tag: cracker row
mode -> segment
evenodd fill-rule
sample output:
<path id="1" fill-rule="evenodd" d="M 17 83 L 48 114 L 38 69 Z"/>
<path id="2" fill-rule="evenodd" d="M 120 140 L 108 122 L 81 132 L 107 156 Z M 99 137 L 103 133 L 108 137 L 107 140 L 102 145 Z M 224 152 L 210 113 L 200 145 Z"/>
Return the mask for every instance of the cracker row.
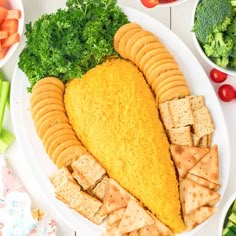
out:
<path id="1" fill-rule="evenodd" d="M 121 26 L 116 33 L 114 37 L 114 48 L 123 58 L 131 60 L 144 74 L 148 83 L 156 96 L 156 100 L 157 104 L 176 98 L 184 97 L 190 94 L 190 92 L 186 80 L 181 72 L 179 67 L 174 58 L 168 50 L 160 41 L 155 35 L 150 32 L 143 29 L 135 23 L 128 23 L 128 24 Z M 173 81 L 176 81 L 174 77 L 170 79 L 168 73 L 166 73 L 166 77 L 162 76 L 165 73 L 173 70 L 177 70 L 182 77 L 184 82 L 181 83 L 180 81 L 173 83 Z M 159 85 L 162 81 L 168 79 L 164 87 Z"/>
<path id="2" fill-rule="evenodd" d="M 83 146 L 77 137 L 70 123 L 66 114 L 64 103 L 64 89 L 65 91 L 64 83 L 58 79 L 54 77 L 47 77 L 42 79 L 35 84 L 32 90 L 31 99 L 31 108 L 32 116 L 35 126 L 37 132 L 42 141 L 46 151 L 52 160 L 59 168 L 65 166 L 69 165 L 80 156 L 86 153 L 87 149 Z"/>
<path id="3" fill-rule="evenodd" d="M 63 93 L 64 91 L 64 83 L 62 81 L 55 77 L 46 77 L 42 79 L 37 82 L 33 87 L 32 92 L 33 92 L 39 87 L 47 85 L 47 86 L 49 85 L 53 85 L 59 88 L 60 88 L 60 91 L 61 89 Z"/>

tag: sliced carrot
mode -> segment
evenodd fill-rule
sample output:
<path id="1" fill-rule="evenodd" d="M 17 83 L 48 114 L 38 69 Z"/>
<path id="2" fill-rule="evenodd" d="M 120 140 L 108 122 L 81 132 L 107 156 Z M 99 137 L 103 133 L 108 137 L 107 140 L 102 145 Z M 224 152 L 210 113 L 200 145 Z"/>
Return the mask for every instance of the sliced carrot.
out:
<path id="1" fill-rule="evenodd" d="M 17 20 L 21 18 L 21 11 L 18 9 L 11 9 L 13 10 L 8 10 L 7 14 L 5 18 L 6 19 L 17 19 Z"/>
<path id="2" fill-rule="evenodd" d="M 8 36 L 8 38 L 4 39 L 1 40 L 1 45 L 3 49 L 6 48 L 10 47 L 11 46 L 20 41 L 20 37 L 19 33 L 15 32 L 17 33 L 14 33 Z"/>
<path id="3" fill-rule="evenodd" d="M 0 5 L 0 24 L 1 24 L 7 15 L 8 11 L 5 7 L 1 6 L 1 3 Z"/>
<path id="4" fill-rule="evenodd" d="M 0 52 L 0 60 L 4 58 L 7 53 L 9 48 L 3 48 L 5 49 L 1 49 Z"/>
<path id="5" fill-rule="evenodd" d="M 10 35 L 17 32 L 18 30 L 18 20 L 12 19 L 10 19 L 6 20 L 8 19 L 4 20 L 0 26 L 0 30 L 3 31 L 7 31 L 9 35 Z"/>
<path id="6" fill-rule="evenodd" d="M 3 39 L 7 38 L 8 36 L 8 32 L 6 31 L 0 31 L 0 40 Z"/>

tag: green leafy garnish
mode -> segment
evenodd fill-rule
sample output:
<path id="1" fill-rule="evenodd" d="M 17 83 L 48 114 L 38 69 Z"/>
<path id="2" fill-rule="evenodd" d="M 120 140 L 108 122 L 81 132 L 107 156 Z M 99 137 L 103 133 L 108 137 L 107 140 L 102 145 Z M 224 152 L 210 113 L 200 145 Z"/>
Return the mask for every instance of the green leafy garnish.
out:
<path id="1" fill-rule="evenodd" d="M 116 0 L 102 0 L 98 1 L 90 0 L 67 0 L 65 9 L 60 9 L 56 12 L 52 14 L 46 14 L 41 17 L 33 24 L 31 22 L 26 25 L 26 45 L 20 55 L 19 66 L 26 74 L 32 87 L 37 81 L 46 76 L 54 76 L 59 78 L 63 81 L 67 81 L 72 78 L 81 77 L 84 73 L 98 64 L 102 63 L 105 57 L 117 55 L 113 47 L 113 36 L 120 26 L 128 22 L 127 16 L 122 11 L 117 4 Z"/>

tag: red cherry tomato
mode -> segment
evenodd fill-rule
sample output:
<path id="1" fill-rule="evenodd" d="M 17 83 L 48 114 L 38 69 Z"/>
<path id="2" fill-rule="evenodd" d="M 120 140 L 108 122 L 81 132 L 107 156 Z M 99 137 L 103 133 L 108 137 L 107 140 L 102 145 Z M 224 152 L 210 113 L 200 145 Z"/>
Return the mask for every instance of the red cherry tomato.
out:
<path id="1" fill-rule="evenodd" d="M 225 73 L 218 70 L 214 68 L 210 71 L 210 77 L 212 80 L 213 81 L 216 83 L 221 83 L 225 81 L 227 79 L 228 75 Z"/>
<path id="2" fill-rule="evenodd" d="M 221 100 L 225 102 L 229 102 L 236 98 L 236 93 L 233 87 L 234 86 L 232 86 L 229 84 L 225 84 L 221 86 L 220 86 L 218 90 L 218 94 Z"/>
<path id="3" fill-rule="evenodd" d="M 177 0 L 159 0 L 160 3 L 166 3 L 175 2 Z"/>
<path id="4" fill-rule="evenodd" d="M 159 4 L 159 0 L 141 0 L 141 2 L 144 6 L 148 8 L 152 8 Z"/>

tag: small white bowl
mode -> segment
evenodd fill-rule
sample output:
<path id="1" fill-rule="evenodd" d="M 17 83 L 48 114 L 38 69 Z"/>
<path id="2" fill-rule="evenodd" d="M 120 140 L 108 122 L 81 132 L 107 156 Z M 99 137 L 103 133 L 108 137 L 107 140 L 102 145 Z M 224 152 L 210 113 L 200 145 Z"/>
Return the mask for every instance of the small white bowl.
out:
<path id="1" fill-rule="evenodd" d="M 219 231 L 218 236 L 222 236 L 223 228 L 224 230 L 223 226 L 224 228 L 224 223 L 226 219 L 227 214 L 231 206 L 234 201 L 235 199 L 236 201 L 236 192 L 232 194 L 229 198 L 225 204 L 223 208 L 222 213 L 220 217 L 219 228 L 218 233 Z"/>
<path id="2" fill-rule="evenodd" d="M 5 0 L 5 4 L 4 7 L 6 7 L 8 9 L 19 9 L 21 12 L 21 18 L 19 19 L 18 26 L 18 32 L 20 36 L 21 37 L 23 33 L 24 27 L 24 9 L 23 5 L 22 0 Z M 4 66 L 7 61 L 12 57 L 19 45 L 19 41 L 18 43 L 16 43 L 12 46 L 10 48 L 4 58 L 0 60 L 0 68 Z"/>
<path id="3" fill-rule="evenodd" d="M 201 56 L 210 66 L 230 75 L 236 76 L 236 70 L 232 70 L 227 68 L 224 68 L 219 66 L 215 63 L 208 57 L 207 56 L 199 43 L 197 38 L 196 37 L 195 33 L 193 31 L 192 35 L 193 37 L 193 41 L 194 43 L 196 48 Z M 196 9 L 200 0 L 197 0 L 195 4 L 193 9 L 192 20 L 192 27 L 193 29 L 195 19 L 195 15 Z"/>
<path id="4" fill-rule="evenodd" d="M 176 1 L 168 3 L 160 3 L 155 6 L 156 7 L 161 7 L 159 8 L 166 7 L 171 7 L 179 5 L 187 1 L 188 0 L 176 0 Z M 142 1 L 138 0 L 136 0 L 140 2 Z"/>

